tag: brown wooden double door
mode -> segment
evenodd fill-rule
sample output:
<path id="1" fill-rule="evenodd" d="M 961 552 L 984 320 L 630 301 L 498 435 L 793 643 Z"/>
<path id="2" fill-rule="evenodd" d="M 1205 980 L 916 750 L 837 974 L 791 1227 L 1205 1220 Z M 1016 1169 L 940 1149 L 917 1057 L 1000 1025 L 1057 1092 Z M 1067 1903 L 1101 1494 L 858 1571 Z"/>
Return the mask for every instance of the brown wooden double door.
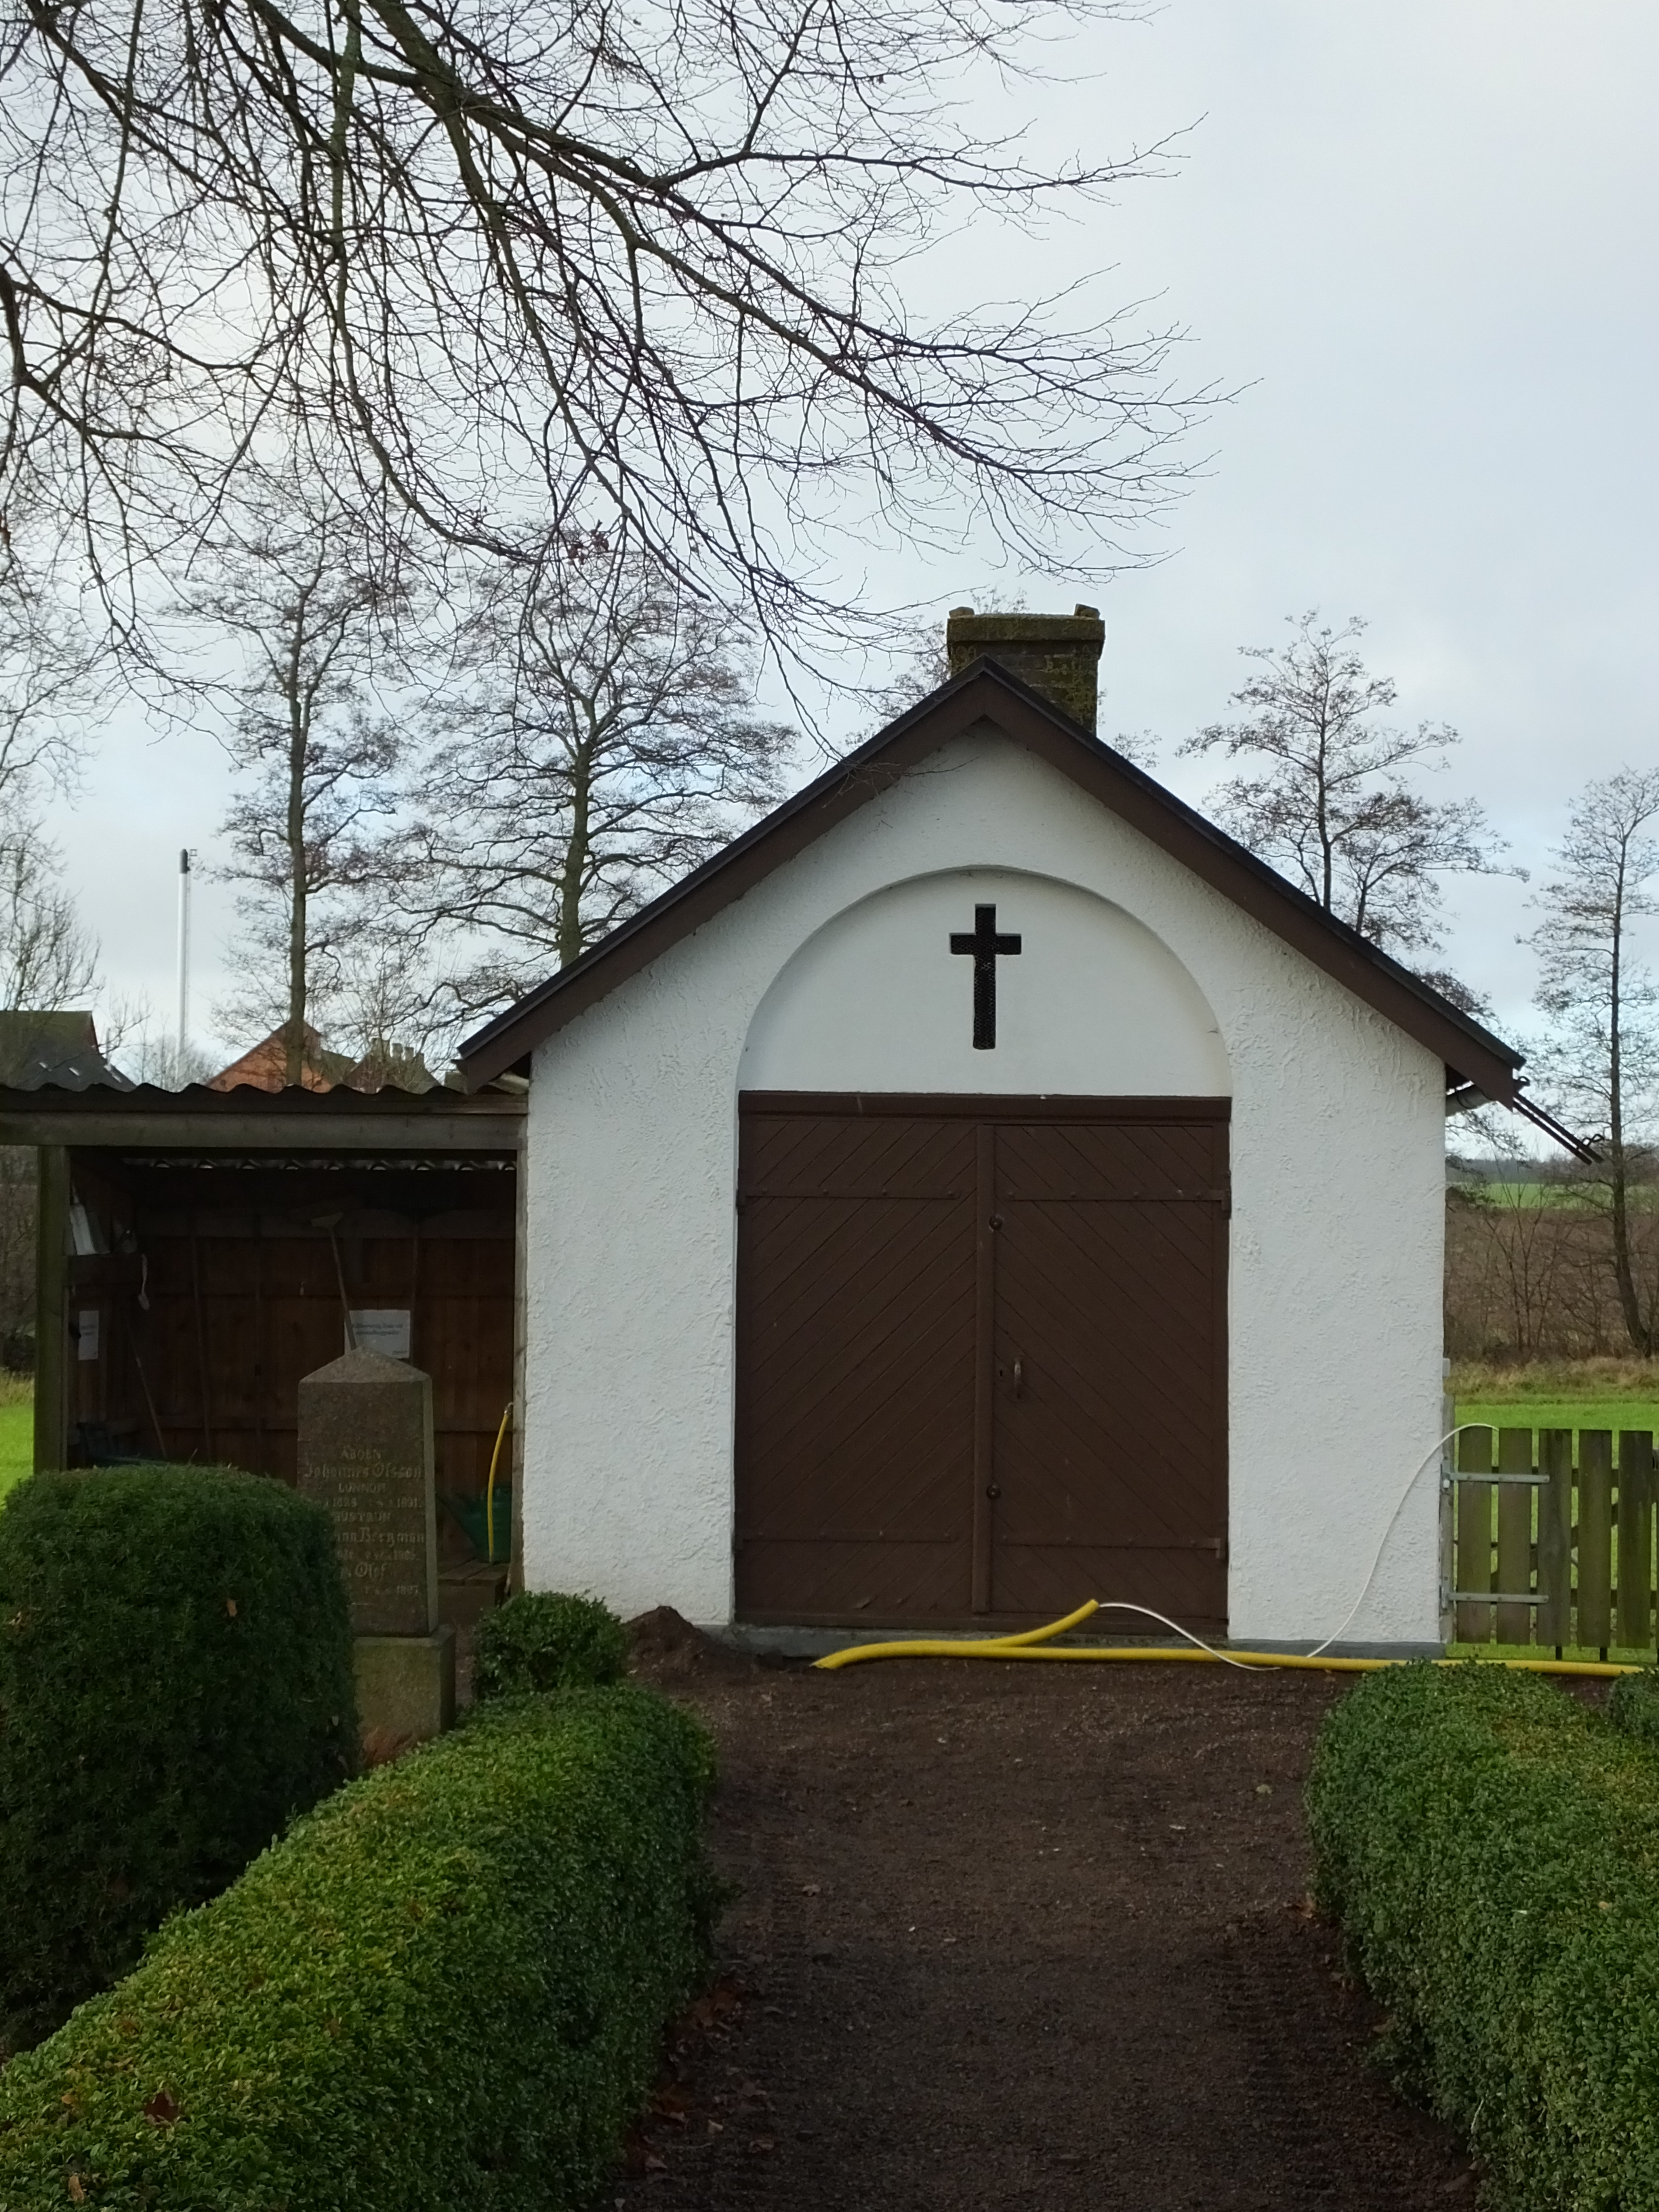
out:
<path id="1" fill-rule="evenodd" d="M 1227 1101 L 1203 1099 L 1006 1099 L 752 1093 L 741 1100 L 738 1255 L 736 1573 L 738 1617 L 755 1622 L 836 1625 L 1036 1623 L 1093 1597 L 1142 1603 L 1201 1631 L 1225 1628 Z M 1156 1629 L 1121 1613 L 1102 1624 L 1127 1635 Z"/>

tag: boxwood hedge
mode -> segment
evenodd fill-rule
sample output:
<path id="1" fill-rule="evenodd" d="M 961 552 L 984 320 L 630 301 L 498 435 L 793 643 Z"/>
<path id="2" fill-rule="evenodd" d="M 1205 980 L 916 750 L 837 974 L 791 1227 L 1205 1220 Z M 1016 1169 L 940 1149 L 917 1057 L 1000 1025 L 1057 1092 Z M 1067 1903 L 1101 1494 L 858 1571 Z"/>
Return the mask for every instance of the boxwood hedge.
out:
<path id="1" fill-rule="evenodd" d="M 629 1653 L 628 1632 L 618 1618 L 599 1599 L 587 1595 L 527 1590 L 516 1594 L 481 1619 L 475 1637 L 473 1669 L 474 1694 L 481 1700 L 617 1681 L 625 1672 Z"/>
<path id="2" fill-rule="evenodd" d="M 651 2083 L 664 2027 L 702 1972 L 713 1893 L 701 1846 L 702 1811 L 713 1761 L 699 1724 L 652 1692 L 627 1685 L 505 1703 L 479 1713 L 459 1731 L 350 1784 L 301 1820 L 222 1896 L 167 1923 L 135 1973 L 0 2075 L 0 2202 L 9 2212 L 61 2212 L 70 2200 L 130 2212 L 572 2212 L 590 2203 Z"/>
<path id="3" fill-rule="evenodd" d="M 356 1769 L 357 1736 L 349 1615 L 327 1514 L 281 1483 L 228 1469 L 158 1465 L 39 1474 L 13 1490 L 0 1515 L 0 2039 L 12 2047 L 35 2039 L 136 1962 L 145 1935 L 174 1909 L 203 1902 L 229 1882 L 295 1814 L 334 1790 Z"/>
<path id="4" fill-rule="evenodd" d="M 1307 1794 L 1322 1905 L 1341 1922 L 1354 1964 L 1391 2014 L 1388 2049 L 1407 2081 L 1465 2131 L 1488 2170 L 1490 2201 L 1519 2212 L 1632 2212 L 1659 2205 L 1659 1772 L 1653 1751 L 1547 1681 L 1474 1664 L 1449 1670 L 1418 1665 L 1371 1676 L 1329 1715 L 1318 1743 Z"/>
<path id="5" fill-rule="evenodd" d="M 1619 1677 L 1613 1683 L 1607 1708 L 1609 1719 L 1620 1731 L 1659 1747 L 1659 1668 L 1649 1668 Z"/>

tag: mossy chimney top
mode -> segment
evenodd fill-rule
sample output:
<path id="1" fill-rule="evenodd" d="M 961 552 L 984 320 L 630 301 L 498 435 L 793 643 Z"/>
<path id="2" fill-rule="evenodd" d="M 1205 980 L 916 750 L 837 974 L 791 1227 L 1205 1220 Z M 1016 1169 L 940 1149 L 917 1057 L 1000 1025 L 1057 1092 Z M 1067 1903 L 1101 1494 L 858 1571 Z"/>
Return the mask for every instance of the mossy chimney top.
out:
<path id="1" fill-rule="evenodd" d="M 981 655 L 992 657 L 1091 733 L 1097 726 L 1099 665 L 1106 629 L 1097 608 L 1079 605 L 1070 617 L 1021 612 L 978 613 L 968 606 L 951 609 L 946 625 L 946 647 L 950 674 L 956 675 Z"/>

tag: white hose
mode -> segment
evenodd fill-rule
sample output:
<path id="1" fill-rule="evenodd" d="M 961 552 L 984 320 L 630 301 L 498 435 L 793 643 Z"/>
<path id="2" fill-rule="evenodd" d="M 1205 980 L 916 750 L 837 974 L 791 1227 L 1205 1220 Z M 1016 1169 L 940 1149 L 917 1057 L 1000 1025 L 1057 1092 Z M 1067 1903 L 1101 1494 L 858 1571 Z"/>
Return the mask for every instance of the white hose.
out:
<path id="1" fill-rule="evenodd" d="M 1337 1629 L 1305 1656 L 1310 1659 L 1322 1656 L 1348 1628 L 1368 1595 L 1387 1545 L 1403 1510 L 1422 1474 L 1452 1440 L 1468 1429 L 1488 1426 L 1485 1424 L 1459 1424 L 1440 1438 L 1413 1470 L 1396 1504 L 1377 1546 L 1358 1596 Z M 1188 1643 L 1208 1653 L 1212 1657 L 1243 1671 L 1266 1671 L 1261 1666 L 1233 1658 L 1161 1613 L 1145 1607 L 1116 1601 L 1098 1601 L 1099 1609 L 1127 1611 L 1156 1620 Z"/>
<path id="2" fill-rule="evenodd" d="M 1243 1671 L 1266 1671 L 1262 1667 L 1232 1657 L 1225 1652 L 1211 1645 L 1168 1617 L 1143 1606 L 1113 1601 L 1098 1601 L 1098 1610 L 1122 1610 L 1143 1615 L 1160 1622 L 1178 1636 L 1222 1662 Z"/>
<path id="3" fill-rule="evenodd" d="M 1379 1541 L 1365 1579 L 1356 1601 L 1337 1630 L 1306 1656 L 1317 1657 L 1334 1644 L 1352 1621 L 1369 1593 L 1389 1540 L 1419 1478 L 1447 1445 L 1466 1430 L 1489 1425 L 1485 1424 L 1459 1424 L 1441 1437 L 1413 1472 Z"/>

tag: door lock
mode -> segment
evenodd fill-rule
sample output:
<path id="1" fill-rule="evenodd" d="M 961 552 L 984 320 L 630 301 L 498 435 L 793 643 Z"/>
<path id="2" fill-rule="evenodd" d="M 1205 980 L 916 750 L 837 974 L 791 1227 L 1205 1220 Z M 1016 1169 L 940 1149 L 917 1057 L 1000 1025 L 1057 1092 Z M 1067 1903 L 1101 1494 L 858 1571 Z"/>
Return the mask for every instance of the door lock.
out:
<path id="1" fill-rule="evenodd" d="M 988 1498 L 994 1500 L 1000 1498 L 1001 1494 L 1000 1486 L 994 1483 L 987 1485 L 985 1493 Z"/>

